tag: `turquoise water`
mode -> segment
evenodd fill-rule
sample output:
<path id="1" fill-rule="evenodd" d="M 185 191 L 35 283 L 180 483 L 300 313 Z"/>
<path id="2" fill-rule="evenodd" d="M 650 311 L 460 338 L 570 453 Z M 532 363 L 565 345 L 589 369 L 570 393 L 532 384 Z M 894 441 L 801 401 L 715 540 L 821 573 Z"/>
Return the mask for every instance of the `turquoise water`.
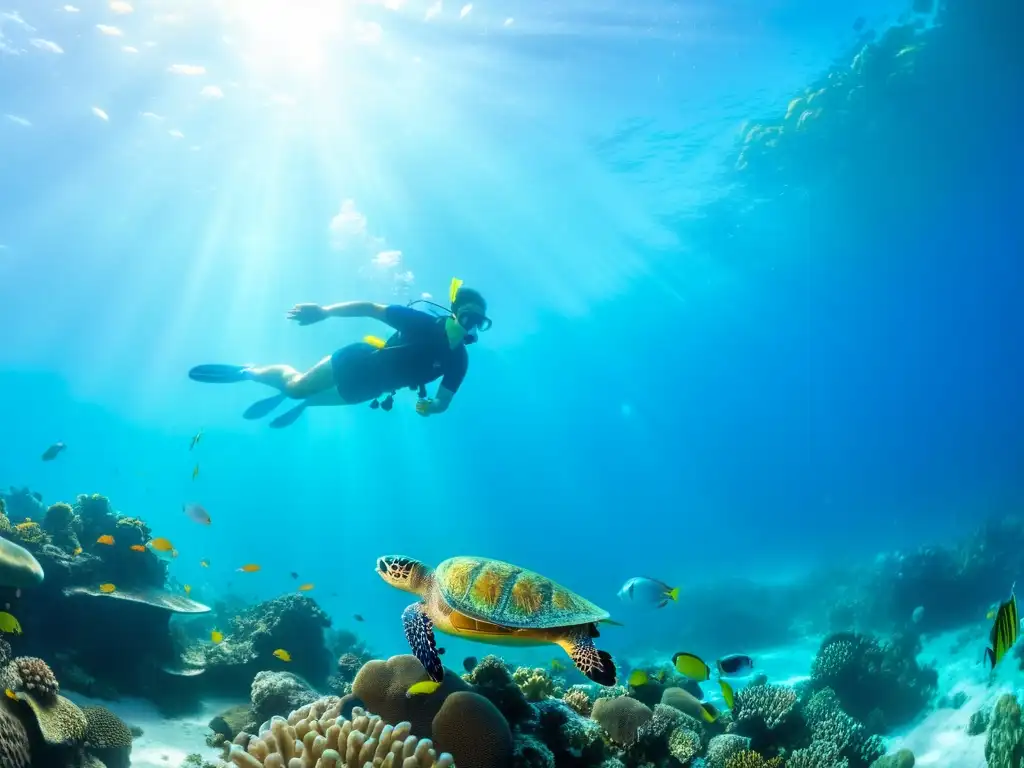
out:
<path id="1" fill-rule="evenodd" d="M 234 592 L 254 602 L 296 589 L 295 571 L 339 626 L 357 630 L 379 654 L 404 650 L 399 614 L 408 600 L 374 575 L 375 557 L 396 551 L 433 563 L 455 554 L 485 554 L 541 571 L 620 615 L 616 591 L 630 575 L 651 575 L 683 588 L 682 604 L 605 631 L 610 651 L 674 647 L 694 620 L 684 598 L 690 586 L 729 576 L 781 582 L 824 562 L 870 558 L 881 549 L 947 538 L 1020 501 L 1019 402 L 1019 231 L 1007 223 L 1019 199 L 1019 153 L 998 151 L 1020 105 L 991 100 L 930 121 L 936 95 L 919 88 L 914 103 L 894 99 L 871 146 L 804 148 L 790 178 L 739 177 L 735 156 L 751 121 L 782 118 L 789 102 L 837 62 L 848 68 L 863 28 L 881 32 L 907 11 L 903 3 L 874 0 L 843 7 L 812 2 L 490 4 L 363 3 L 269 2 L 78 4 L 76 9 L 10 0 L 0 10 L 0 413 L 0 485 L 31 486 L 49 503 L 97 491 L 175 543 L 171 577 L 203 602 Z M 443 301 L 453 275 L 486 294 L 495 327 L 470 349 L 470 371 L 449 412 L 421 420 L 407 391 L 390 414 L 360 406 L 312 409 L 284 431 L 240 418 L 245 407 L 271 392 L 250 383 L 214 389 L 187 380 L 188 368 L 206 362 L 311 364 L 382 327 L 368 320 L 334 320 L 302 329 L 284 317 L 294 303 L 363 300 L 403 304 L 426 293 Z M 1005 93 L 982 53 L 989 43 L 969 38 L 980 58 L 962 63 L 958 83 L 966 93 Z M 200 528 L 181 512 L 189 501 L 204 504 L 214 523 Z M 873 155 L 877 166 L 853 174 L 848 155 Z M 58 439 L 69 448 L 53 463 L 38 456 Z M 482 650 L 446 639 L 453 655 Z M 1019 60 L 997 70 L 1011 82 Z"/>

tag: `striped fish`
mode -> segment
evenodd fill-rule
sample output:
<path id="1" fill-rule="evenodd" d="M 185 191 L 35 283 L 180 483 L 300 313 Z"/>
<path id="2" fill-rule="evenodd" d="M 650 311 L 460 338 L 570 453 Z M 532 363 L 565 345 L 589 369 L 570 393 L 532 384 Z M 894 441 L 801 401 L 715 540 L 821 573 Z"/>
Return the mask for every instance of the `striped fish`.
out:
<path id="1" fill-rule="evenodd" d="M 1011 597 L 999 606 L 990 635 L 990 641 L 991 647 L 986 649 L 986 657 L 991 663 L 993 669 L 1014 645 L 1018 638 L 1020 625 L 1015 594 L 1011 593 Z"/>

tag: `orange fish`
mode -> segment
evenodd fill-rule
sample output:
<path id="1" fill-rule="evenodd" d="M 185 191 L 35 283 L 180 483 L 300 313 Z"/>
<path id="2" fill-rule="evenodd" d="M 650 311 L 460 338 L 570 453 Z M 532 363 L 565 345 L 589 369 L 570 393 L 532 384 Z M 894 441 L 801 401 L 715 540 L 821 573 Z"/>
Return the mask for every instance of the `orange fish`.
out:
<path id="1" fill-rule="evenodd" d="M 110 545 L 114 545 L 115 541 L 113 536 L 106 534 L 99 537 L 96 542 L 98 544 Z"/>
<path id="2" fill-rule="evenodd" d="M 239 572 L 251 573 L 259 571 L 261 568 L 261 566 L 257 564 L 247 564 L 236 570 Z"/>
<path id="3" fill-rule="evenodd" d="M 313 590 L 315 585 L 312 583 L 307 583 L 299 586 L 298 589 L 299 592 L 307 592 Z"/>
<path id="4" fill-rule="evenodd" d="M 174 550 L 173 544 L 168 539 L 161 537 L 150 540 L 149 544 L 153 549 L 159 552 L 170 552 Z"/>
<path id="5" fill-rule="evenodd" d="M 139 552 L 146 552 L 146 546 L 139 544 L 135 545 L 131 545 L 130 548 L 131 550 Z"/>
<path id="6" fill-rule="evenodd" d="M 111 583 L 100 584 L 99 589 L 102 593 L 107 594 L 113 593 L 116 589 L 115 585 Z"/>

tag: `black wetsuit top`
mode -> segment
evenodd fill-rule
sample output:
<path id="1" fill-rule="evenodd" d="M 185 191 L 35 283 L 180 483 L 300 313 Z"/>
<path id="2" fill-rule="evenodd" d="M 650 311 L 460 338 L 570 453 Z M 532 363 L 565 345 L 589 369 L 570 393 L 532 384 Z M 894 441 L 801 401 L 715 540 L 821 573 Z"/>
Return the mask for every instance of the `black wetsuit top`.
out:
<path id="1" fill-rule="evenodd" d="M 385 312 L 385 322 L 397 331 L 388 341 L 384 348 L 378 349 L 364 342 L 349 345 L 335 352 L 332 359 L 334 377 L 340 396 L 350 403 L 363 402 L 406 387 L 416 388 L 442 377 L 441 386 L 454 393 L 459 389 L 468 369 L 468 355 L 465 346 L 461 344 L 452 350 L 445 331 L 445 318 L 400 305 L 389 305 Z"/>

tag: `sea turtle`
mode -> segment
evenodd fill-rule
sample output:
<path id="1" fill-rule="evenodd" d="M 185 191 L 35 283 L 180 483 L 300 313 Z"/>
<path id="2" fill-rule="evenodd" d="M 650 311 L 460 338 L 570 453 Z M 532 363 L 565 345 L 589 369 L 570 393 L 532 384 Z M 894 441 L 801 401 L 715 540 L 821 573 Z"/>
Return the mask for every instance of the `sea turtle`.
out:
<path id="1" fill-rule="evenodd" d="M 377 560 L 378 574 L 390 585 L 419 596 L 420 600 L 405 609 L 402 616 L 406 638 L 413 652 L 434 681 L 441 682 L 444 672 L 434 637 L 434 630 L 484 643 L 522 646 L 559 645 L 587 677 L 603 686 L 615 685 L 616 671 L 611 655 L 594 647 L 593 638 L 600 636 L 596 624 L 610 620 L 609 613 L 551 580 L 531 571 L 490 558 L 461 556 L 445 560 L 433 570 L 417 560 L 403 556 L 383 556 Z"/>

